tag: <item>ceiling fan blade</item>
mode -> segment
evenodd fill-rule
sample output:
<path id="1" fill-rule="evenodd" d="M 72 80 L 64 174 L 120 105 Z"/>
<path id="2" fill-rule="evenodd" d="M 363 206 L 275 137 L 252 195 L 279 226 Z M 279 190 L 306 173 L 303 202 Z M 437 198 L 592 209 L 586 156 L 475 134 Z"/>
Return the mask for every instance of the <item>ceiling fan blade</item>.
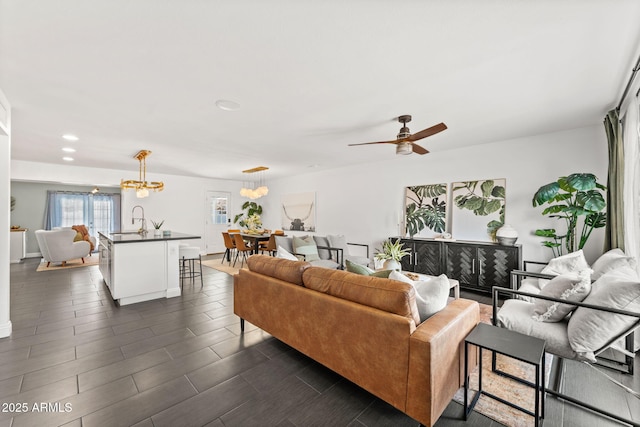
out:
<path id="1" fill-rule="evenodd" d="M 438 124 L 411 135 L 408 139 L 411 141 L 416 141 L 433 135 L 447 129 L 447 127 L 443 122 Z"/>
<path id="2" fill-rule="evenodd" d="M 412 143 L 412 149 L 414 153 L 422 155 L 429 153 L 430 152 L 426 149 L 415 143 Z"/>
<path id="3" fill-rule="evenodd" d="M 396 140 L 392 140 L 394 141 L 390 141 L 372 142 L 364 143 L 348 144 L 348 146 L 369 145 L 374 144 L 384 144 L 388 143 L 392 144 L 396 144 L 399 142 Z"/>

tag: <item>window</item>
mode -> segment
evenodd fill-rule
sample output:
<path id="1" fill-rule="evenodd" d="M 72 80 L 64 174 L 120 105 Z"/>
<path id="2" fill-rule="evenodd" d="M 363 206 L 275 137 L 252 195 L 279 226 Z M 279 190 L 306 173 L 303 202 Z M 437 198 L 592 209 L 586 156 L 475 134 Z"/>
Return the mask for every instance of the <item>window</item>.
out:
<path id="1" fill-rule="evenodd" d="M 83 224 L 88 228 L 90 235 L 98 238 L 98 232 L 109 233 L 120 229 L 120 194 L 99 194 L 71 192 L 48 191 L 48 198 L 45 216 L 45 229 L 52 229 L 58 227 L 68 227 Z"/>
<path id="2" fill-rule="evenodd" d="M 227 215 L 228 199 L 225 197 L 215 197 L 213 200 L 213 208 L 212 224 L 227 224 Z"/>

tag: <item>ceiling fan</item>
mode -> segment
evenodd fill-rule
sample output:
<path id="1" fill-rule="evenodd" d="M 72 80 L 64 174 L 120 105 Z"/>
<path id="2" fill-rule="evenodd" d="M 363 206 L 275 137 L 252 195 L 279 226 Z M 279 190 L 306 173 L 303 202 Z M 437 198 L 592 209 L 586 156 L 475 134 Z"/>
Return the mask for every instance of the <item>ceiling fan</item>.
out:
<path id="1" fill-rule="evenodd" d="M 396 140 L 389 141 L 373 142 L 353 144 L 349 144 L 349 146 L 367 145 L 376 144 L 396 144 L 396 154 L 401 154 L 405 155 L 410 154 L 413 152 L 423 155 L 428 153 L 429 151 L 414 142 L 416 141 L 431 136 L 447 129 L 447 127 L 444 123 L 440 123 L 431 127 L 418 132 L 414 134 L 411 134 L 409 129 L 405 124 L 411 121 L 412 117 L 411 115 L 402 115 L 398 117 L 398 121 L 403 125 L 398 134 Z"/>

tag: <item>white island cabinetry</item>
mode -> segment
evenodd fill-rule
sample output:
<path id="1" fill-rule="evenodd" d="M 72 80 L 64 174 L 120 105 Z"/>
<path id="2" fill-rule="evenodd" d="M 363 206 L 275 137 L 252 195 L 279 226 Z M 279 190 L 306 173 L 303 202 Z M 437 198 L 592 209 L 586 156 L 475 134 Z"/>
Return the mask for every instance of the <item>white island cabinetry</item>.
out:
<path id="1" fill-rule="evenodd" d="M 104 234 L 100 233 L 100 251 L 101 257 L 100 270 L 113 298 L 121 305 L 125 305 L 160 298 L 167 298 L 181 296 L 179 277 L 179 265 L 178 256 L 180 240 L 197 239 L 201 237 L 179 233 L 174 233 L 166 237 L 156 237 L 151 234 L 143 235 L 132 233 L 122 233 Z"/>

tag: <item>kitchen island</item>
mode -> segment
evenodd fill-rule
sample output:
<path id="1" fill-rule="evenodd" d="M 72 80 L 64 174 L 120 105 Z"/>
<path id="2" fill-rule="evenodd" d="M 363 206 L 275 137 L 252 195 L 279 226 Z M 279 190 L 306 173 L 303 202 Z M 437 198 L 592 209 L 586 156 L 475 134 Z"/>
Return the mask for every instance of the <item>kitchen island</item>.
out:
<path id="1" fill-rule="evenodd" d="M 143 234 L 134 232 L 112 233 L 99 233 L 100 243 L 100 270 L 113 299 L 120 305 L 124 305 L 161 298 L 168 298 L 180 296 L 181 292 L 179 273 L 179 245 L 182 240 L 200 239 L 200 236 L 172 232 L 166 236 L 155 236 L 151 231 Z"/>

